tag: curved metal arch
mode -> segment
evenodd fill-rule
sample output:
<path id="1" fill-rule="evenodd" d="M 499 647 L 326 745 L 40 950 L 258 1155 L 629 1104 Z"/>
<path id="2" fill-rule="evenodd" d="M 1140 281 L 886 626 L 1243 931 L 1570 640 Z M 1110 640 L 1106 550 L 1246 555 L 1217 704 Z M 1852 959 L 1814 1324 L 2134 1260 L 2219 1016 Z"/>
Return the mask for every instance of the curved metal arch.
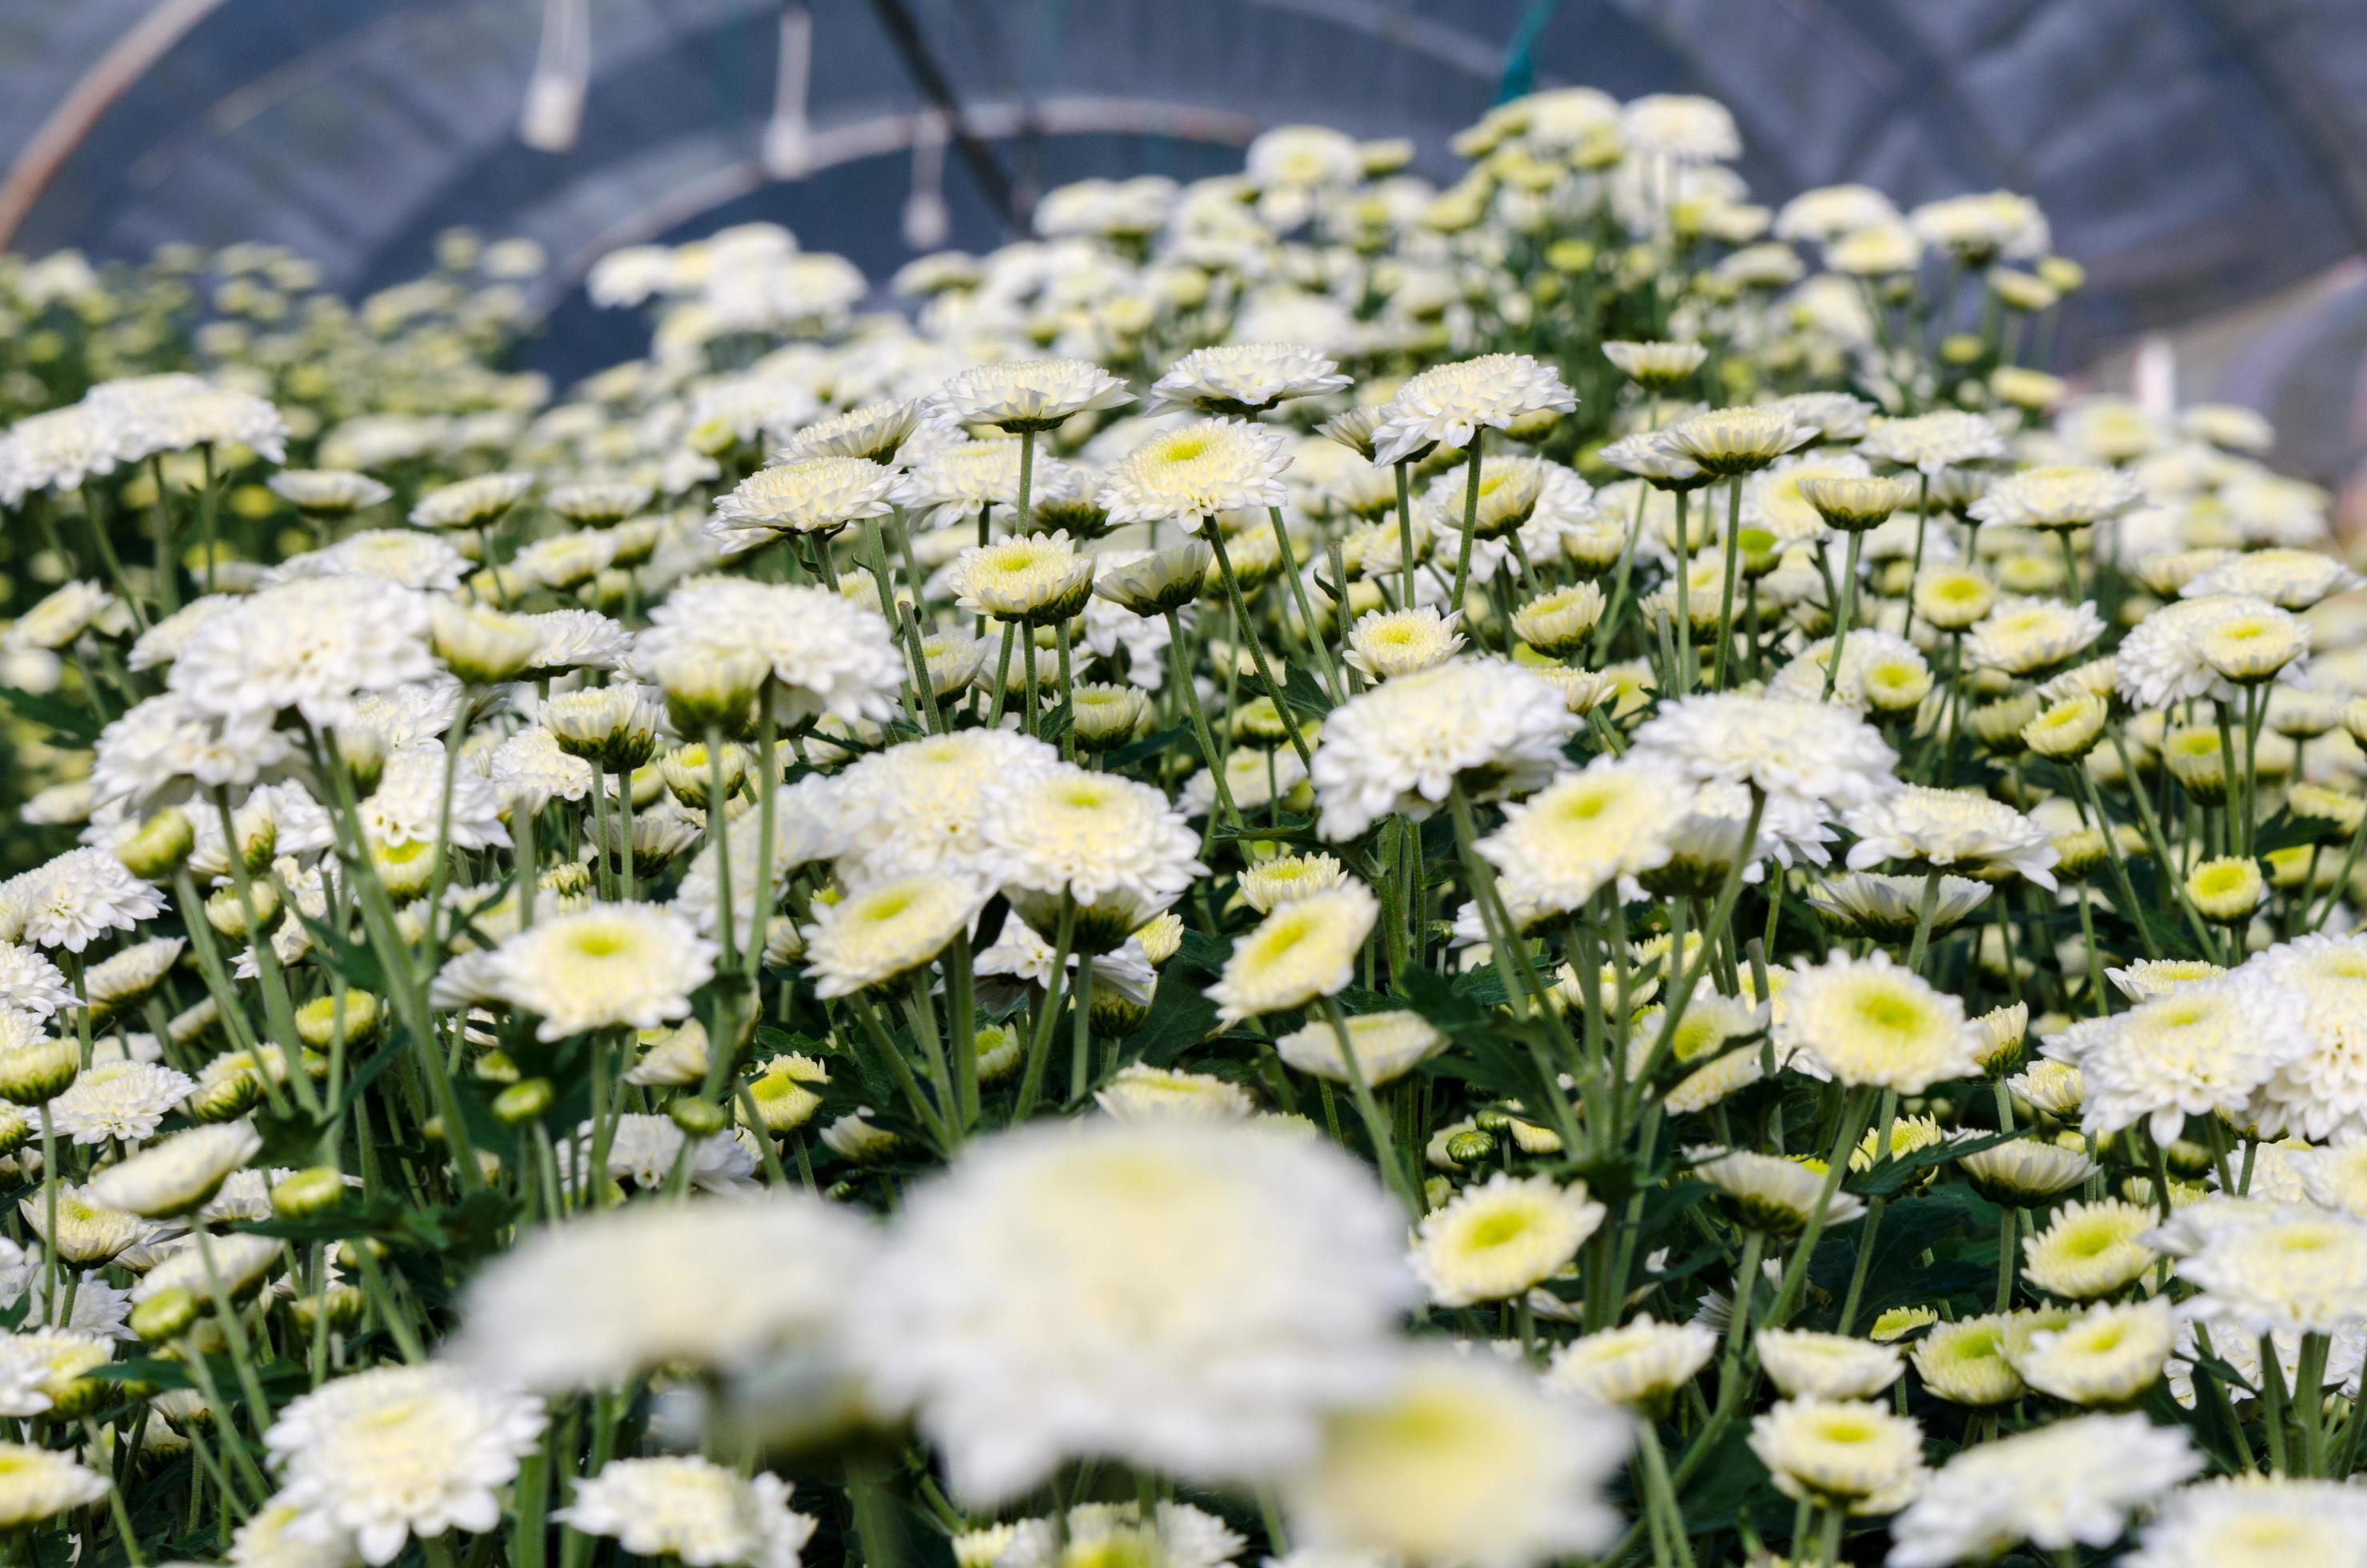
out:
<path id="1" fill-rule="evenodd" d="M 191 29 L 225 2 L 221 0 L 162 0 L 122 34 L 82 76 L 19 152 L 0 181 L 0 249 L 5 249 L 19 225 L 70 156 L 110 109 Z"/>

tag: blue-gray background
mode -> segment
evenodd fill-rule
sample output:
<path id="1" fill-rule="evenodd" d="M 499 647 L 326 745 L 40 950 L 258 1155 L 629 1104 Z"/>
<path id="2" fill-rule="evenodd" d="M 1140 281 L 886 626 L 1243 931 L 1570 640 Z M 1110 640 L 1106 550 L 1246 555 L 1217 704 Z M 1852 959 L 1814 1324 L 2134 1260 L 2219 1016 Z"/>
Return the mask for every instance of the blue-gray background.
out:
<path id="1" fill-rule="evenodd" d="M 925 95 L 885 17 L 900 11 L 1021 193 L 1086 174 L 1204 174 L 1239 165 L 1241 145 L 1262 127 L 1312 119 L 1365 135 L 1412 135 L 1425 173 L 1452 177 L 1447 137 L 1521 83 L 1712 93 L 1735 109 L 1749 148 L 1741 167 L 1762 200 L 1842 178 L 1875 183 L 1903 201 L 2001 186 L 2035 194 L 2094 284 L 2067 316 L 2055 368 L 2111 378 L 2140 335 L 2169 334 L 2184 394 L 2250 403 L 2279 421 L 2283 462 L 2330 483 L 2353 478 L 2367 449 L 2367 0 L 810 0 L 809 173 L 772 179 L 760 155 L 777 105 L 783 0 L 0 0 L 0 170 L 51 165 L 7 243 L 29 253 L 74 244 L 100 258 L 142 256 L 161 241 L 277 240 L 320 261 L 335 287 L 357 294 L 424 269 L 438 231 L 454 224 L 541 241 L 555 270 L 536 299 L 549 322 L 528 356 L 562 378 L 633 351 L 635 324 L 585 309 L 581 272 L 602 249 L 764 216 L 881 276 L 911 254 L 900 223 Z M 517 139 L 518 108 L 549 24 L 547 4 L 587 17 L 591 69 L 580 134 L 566 153 L 534 152 Z M 980 249 L 1005 237 L 995 205 L 957 156 L 944 176 L 955 244 Z"/>

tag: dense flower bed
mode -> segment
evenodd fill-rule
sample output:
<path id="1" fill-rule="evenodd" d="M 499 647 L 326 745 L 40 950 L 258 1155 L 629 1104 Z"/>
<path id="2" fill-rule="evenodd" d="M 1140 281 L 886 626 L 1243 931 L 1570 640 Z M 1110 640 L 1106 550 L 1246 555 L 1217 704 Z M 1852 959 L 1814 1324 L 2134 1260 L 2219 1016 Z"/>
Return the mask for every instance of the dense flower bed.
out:
<path id="1" fill-rule="evenodd" d="M 0 475 L 17 613 L 0 645 L 24 820 L 0 914 L 0 1169 L 17 1199 L 0 1246 L 0 1538 L 12 1562 L 588 1566 L 604 1554 L 793 1568 L 804 1558 L 987 1568 L 1522 1568 L 1554 1561 L 1970 1562 L 2008 1551 L 2153 1565 L 2360 1562 L 2367 1271 L 2367 942 L 2352 935 L 2367 823 L 2367 618 L 2316 492 L 2264 466 L 2272 432 L 2242 409 L 2148 412 L 2033 369 L 2078 276 L 2028 199 L 1999 192 L 1900 210 L 1860 186 L 1750 205 L 1718 105 L 1569 90 L 1505 105 L 1459 141 L 1470 172 L 1442 191 L 1403 172 L 1412 150 L 1297 127 L 1262 136 L 1239 177 L 1078 184 L 1044 200 L 1036 241 L 912 263 L 880 311 L 854 268 L 761 224 L 604 258 L 593 297 L 651 316 L 651 352 L 564 392 L 504 369 L 531 254 L 452 236 L 435 276 L 346 308 L 288 255 L 246 246 L 102 276 L 70 256 L 3 263 Z"/>

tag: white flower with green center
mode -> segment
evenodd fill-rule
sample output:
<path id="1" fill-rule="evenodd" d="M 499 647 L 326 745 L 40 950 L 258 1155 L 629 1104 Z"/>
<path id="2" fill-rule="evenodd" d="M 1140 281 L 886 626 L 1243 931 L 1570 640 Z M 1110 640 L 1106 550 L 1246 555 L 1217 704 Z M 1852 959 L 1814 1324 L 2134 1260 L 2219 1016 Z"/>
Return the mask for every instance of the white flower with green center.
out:
<path id="1" fill-rule="evenodd" d="M 1039 358 L 985 364 L 965 370 L 946 381 L 931 401 L 935 413 L 957 423 L 991 425 L 1014 433 L 1049 430 L 1082 412 L 1117 407 L 1134 400 L 1124 383 L 1087 359 Z"/>
<path id="2" fill-rule="evenodd" d="M 2120 1199 L 2105 1199 L 2091 1203 L 2074 1201 L 2064 1204 L 2042 1231 L 2022 1240 L 2022 1275 L 2040 1289 L 2067 1300 L 2085 1301 L 2109 1295 L 2137 1279 L 2157 1261 L 2157 1255 L 2142 1242 L 2156 1220 L 2154 1210 Z"/>
<path id="3" fill-rule="evenodd" d="M 1489 1360 L 1434 1350 L 1411 1354 L 1396 1380 L 1330 1422 L 1319 1457 L 1289 1484 L 1285 1496 L 1294 1539 L 1326 1551 L 1370 1551 L 1403 1562 L 1470 1564 L 1475 1568 L 1522 1568 L 1603 1549 L 1617 1533 L 1621 1517 L 1604 1500 L 1602 1489 L 1630 1450 L 1628 1420 L 1590 1402 L 1558 1397 L 1524 1374 Z"/>
<path id="4" fill-rule="evenodd" d="M 178 1132 L 96 1174 L 85 1189 L 91 1202 L 149 1219 L 171 1219 L 190 1212 L 210 1199 L 232 1173 L 243 1166 L 261 1147 L 261 1137 L 248 1121 L 243 1120 L 198 1126 Z"/>
<path id="5" fill-rule="evenodd" d="M 798 1568 L 801 1549 L 817 1528 L 817 1519 L 788 1508 L 793 1484 L 765 1471 L 749 1477 L 700 1457 L 619 1458 L 575 1485 L 572 1501 L 551 1517 L 590 1536 L 615 1538 L 624 1551 L 644 1558 L 670 1558 L 695 1568 L 714 1568 L 744 1563 L 753 1568 Z"/>
<path id="6" fill-rule="evenodd" d="M 1590 1199 L 1582 1181 L 1562 1186 L 1545 1176 L 1518 1178 L 1500 1170 L 1484 1185 L 1468 1188 L 1421 1220 L 1412 1258 L 1434 1301 L 1448 1307 L 1506 1300 L 1521 1294 L 1566 1266 L 1605 1218 L 1604 1206 Z"/>
<path id="7" fill-rule="evenodd" d="M 187 1075 L 160 1063 L 119 1061 L 95 1063 L 64 1093 L 43 1108 L 40 1114 L 51 1119 L 52 1128 L 77 1144 L 105 1143 L 110 1140 L 137 1144 L 153 1135 L 163 1118 L 171 1112 L 196 1085 Z"/>
<path id="8" fill-rule="evenodd" d="M 1498 353 L 1421 370 L 1407 380 L 1384 409 L 1373 432 L 1374 461 L 1385 465 L 1412 458 L 1436 445 L 1459 451 L 1472 445 L 1481 429 L 1504 428 L 1535 414 L 1572 412 L 1578 400 L 1555 368 L 1524 354 Z"/>
<path id="9" fill-rule="evenodd" d="M 1286 1064 L 1300 1072 L 1334 1083 L 1353 1083 L 1347 1056 L 1351 1053 L 1366 1084 L 1376 1087 L 1392 1081 L 1447 1048 L 1448 1039 L 1420 1015 L 1407 1010 L 1390 1010 L 1347 1017 L 1348 1043 L 1343 1050 L 1338 1033 L 1328 1021 L 1317 1020 L 1277 1039 L 1274 1048 Z"/>
<path id="10" fill-rule="evenodd" d="M 1748 1442 L 1752 1451 L 1767 1467 L 1778 1489 L 1792 1498 L 1806 1496 L 1856 1511 L 1887 1511 L 1910 1495 L 1922 1471 L 1921 1430 L 1913 1420 L 1868 1402 L 1829 1400 L 1807 1396 L 1786 1399 L 1753 1419 Z"/>
<path id="11" fill-rule="evenodd" d="M 1719 1338 L 1710 1328 L 1697 1323 L 1662 1324 L 1648 1313 L 1625 1324 L 1579 1337 L 1558 1348 L 1545 1377 L 1549 1385 L 1608 1404 L 1632 1406 L 1657 1412 L 1670 1396 L 1688 1383 L 1716 1352 Z"/>
<path id="12" fill-rule="evenodd" d="M 508 472 L 481 475 L 436 489 L 421 497 L 411 509 L 410 521 L 421 528 L 452 529 L 482 528 L 497 520 L 531 490 L 536 479 L 531 473 Z"/>
<path id="13" fill-rule="evenodd" d="M 1959 1449 L 1891 1526 L 1895 1542 L 1888 1561 L 1897 1568 L 1948 1568 L 1949 1564 L 1987 1560 L 2022 1541 L 2059 1558 L 2070 1558 L 2078 1545 L 2099 1550 L 2111 1546 L 2134 1515 L 2201 1471 L 2205 1461 L 2183 1433 L 2153 1425 L 2144 1415 L 2084 1415 Z"/>
<path id="14" fill-rule="evenodd" d="M 1225 344 L 1196 349 L 1177 359 L 1153 386 L 1146 413 L 1156 414 L 1169 408 L 1190 408 L 1207 415 L 1244 416 L 1268 411 L 1281 403 L 1340 391 L 1350 385 L 1350 378 L 1337 373 L 1337 363 L 1314 349 L 1299 344 Z"/>
<path id="15" fill-rule="evenodd" d="M 1841 822 L 1860 841 L 1850 849 L 1846 864 L 1860 870 L 1891 860 L 1910 870 L 1960 869 L 1978 876 L 2014 873 L 2049 890 L 2056 885 L 2051 869 L 2059 858 L 2044 828 L 2007 804 L 1970 791 L 1908 785 L 1880 799 L 1848 812 Z"/>
<path id="16" fill-rule="evenodd" d="M 488 971 L 491 991 L 498 999 L 538 1016 L 538 1038 L 549 1042 L 601 1028 L 652 1029 L 689 1015 L 691 995 L 712 976 L 719 949 L 681 916 L 658 905 L 612 903 L 548 918 L 507 939 L 493 951 Z"/>
<path id="17" fill-rule="evenodd" d="M 1799 1070 L 1852 1085 L 1876 1085 L 1907 1094 L 1920 1094 L 1932 1084 L 1976 1074 L 1981 1036 L 1965 1017 L 1961 999 L 1935 988 L 1878 950 L 1861 960 L 1839 952 L 1821 965 L 1795 964 L 1772 1036 L 1779 1059 Z"/>
<path id="18" fill-rule="evenodd" d="M 363 1561 L 376 1565 L 392 1562 L 411 1538 L 433 1539 L 456 1528 L 480 1534 L 498 1528 L 503 1515 L 499 1491 L 517 1474 L 520 1460 L 538 1445 L 546 1421 L 540 1401 L 505 1391 L 446 1364 L 380 1367 L 352 1373 L 288 1404 L 264 1436 L 264 1444 L 283 1482 L 280 1496 L 299 1516 L 289 1528 L 298 1535 L 350 1534 Z"/>
<path id="19" fill-rule="evenodd" d="M 1282 433 L 1237 420 L 1199 421 L 1156 436 L 1134 449 L 1111 470 L 1098 495 L 1111 524 L 1172 521 L 1188 533 L 1200 534 L 1210 515 L 1246 508 L 1261 509 L 1284 506 L 1289 497 L 1281 477 L 1291 462 Z"/>
<path id="20" fill-rule="evenodd" d="M 1267 916 L 1255 929 L 1237 940 L 1219 978 L 1206 988 L 1206 994 L 1218 1005 L 1219 1018 L 1230 1023 L 1269 1013 L 1301 1008 L 1353 983 L 1355 963 L 1379 915 L 1378 900 L 1362 882 L 1353 882 L 1285 904 Z"/>
<path id="21" fill-rule="evenodd" d="M 1461 650 L 1466 641 L 1456 628 L 1460 611 L 1442 613 L 1433 606 L 1420 606 L 1405 610 L 1373 609 L 1358 619 L 1348 633 L 1347 664 L 1376 682 L 1419 672 L 1444 663 Z"/>
<path id="22" fill-rule="evenodd" d="M 2178 1276 L 2200 1289 L 2184 1310 L 2214 1326 L 2214 1333 L 2329 1335 L 2356 1327 L 2367 1314 L 2367 1223 L 2349 1216 L 2296 1209 L 2236 1218 L 2213 1229 L 2193 1254 L 2178 1260 Z"/>
<path id="23" fill-rule="evenodd" d="M 1254 1128 L 1170 1119 L 1128 1125 L 1099 1119 L 1038 1126 L 973 1146 L 949 1171 L 912 1190 L 882 1265 L 866 1279 L 852 1324 L 875 1397 L 887 1408 L 908 1406 L 944 1458 L 957 1496 L 987 1505 L 1025 1493 L 1069 1459 L 1097 1455 L 1195 1481 L 1250 1481 L 1298 1470 L 1315 1458 L 1323 1417 L 1386 1385 L 1401 1355 L 1395 1324 L 1414 1292 L 1400 1254 L 1404 1219 L 1365 1168 L 1319 1142 L 1279 1138 Z"/>
<path id="24" fill-rule="evenodd" d="M 1841 1335 L 1795 1329 L 1761 1328 L 1751 1341 L 1764 1370 L 1785 1396 L 1843 1400 L 1869 1399 L 1889 1387 L 1903 1372 L 1904 1365 L 1897 1347 Z"/>
<path id="25" fill-rule="evenodd" d="M 827 998 L 853 994 L 893 980 L 931 961 L 969 926 L 987 899 L 987 890 L 965 879 L 941 874 L 924 874 L 879 882 L 859 890 L 834 903 L 816 903 L 814 922 L 804 927 L 806 961 L 818 995 Z"/>
<path id="26" fill-rule="evenodd" d="M 2043 1039 L 2044 1054 L 2079 1068 L 2084 1086 L 2083 1129 L 2103 1137 L 2144 1119 L 2157 1142 L 2166 1147 L 2181 1132 L 2186 1116 L 2221 1111 L 2237 1115 L 2269 1081 L 2309 1052 L 2309 1040 L 2302 1026 L 2300 997 L 2262 985 L 2224 979 L 2196 981 L 2112 1017 L 2081 1020 Z"/>
<path id="27" fill-rule="evenodd" d="M 799 457 L 758 471 L 717 500 L 708 530 L 728 555 L 757 548 L 785 534 L 831 534 L 855 521 L 886 515 L 903 496 L 896 471 L 857 456 Z"/>
<path id="28" fill-rule="evenodd" d="M 0 1443 L 0 1527 L 15 1528 L 29 1525 L 97 1503 L 106 1497 L 111 1486 L 108 1479 L 64 1452 L 17 1443 Z"/>
<path id="29" fill-rule="evenodd" d="M 2033 1334 L 2026 1346 L 2010 1351 L 2016 1371 L 2031 1388 L 2075 1404 L 2126 1406 L 2161 1380 L 2172 1346 L 2174 1324 L 2170 1305 L 2165 1299 L 2123 1305 L 2095 1305 L 2062 1329 Z"/>

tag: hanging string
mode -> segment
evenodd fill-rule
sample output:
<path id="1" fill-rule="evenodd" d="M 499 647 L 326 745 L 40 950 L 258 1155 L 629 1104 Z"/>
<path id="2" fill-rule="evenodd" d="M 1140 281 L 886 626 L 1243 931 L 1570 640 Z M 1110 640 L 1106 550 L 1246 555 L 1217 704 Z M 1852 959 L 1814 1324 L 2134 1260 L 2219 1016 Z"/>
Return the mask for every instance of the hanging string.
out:
<path id="1" fill-rule="evenodd" d="M 519 120 L 518 135 L 524 143 L 541 152 L 556 153 L 571 151 L 578 137 L 591 72 L 588 0 L 546 0 L 542 33 L 535 68 L 528 81 Z"/>
<path id="2" fill-rule="evenodd" d="M 761 159 L 767 175 L 782 179 L 800 177 L 810 165 L 811 137 L 808 108 L 812 57 L 812 19 L 805 6 L 792 3 L 782 11 L 779 28 L 778 61 L 774 108 L 763 132 Z"/>
<path id="3" fill-rule="evenodd" d="M 948 132 L 942 115 L 925 111 L 916 117 L 912 149 L 912 187 L 903 208 L 902 229 L 906 244 L 914 251 L 931 252 L 944 245 L 951 232 L 950 213 L 944 193 L 944 176 Z"/>

